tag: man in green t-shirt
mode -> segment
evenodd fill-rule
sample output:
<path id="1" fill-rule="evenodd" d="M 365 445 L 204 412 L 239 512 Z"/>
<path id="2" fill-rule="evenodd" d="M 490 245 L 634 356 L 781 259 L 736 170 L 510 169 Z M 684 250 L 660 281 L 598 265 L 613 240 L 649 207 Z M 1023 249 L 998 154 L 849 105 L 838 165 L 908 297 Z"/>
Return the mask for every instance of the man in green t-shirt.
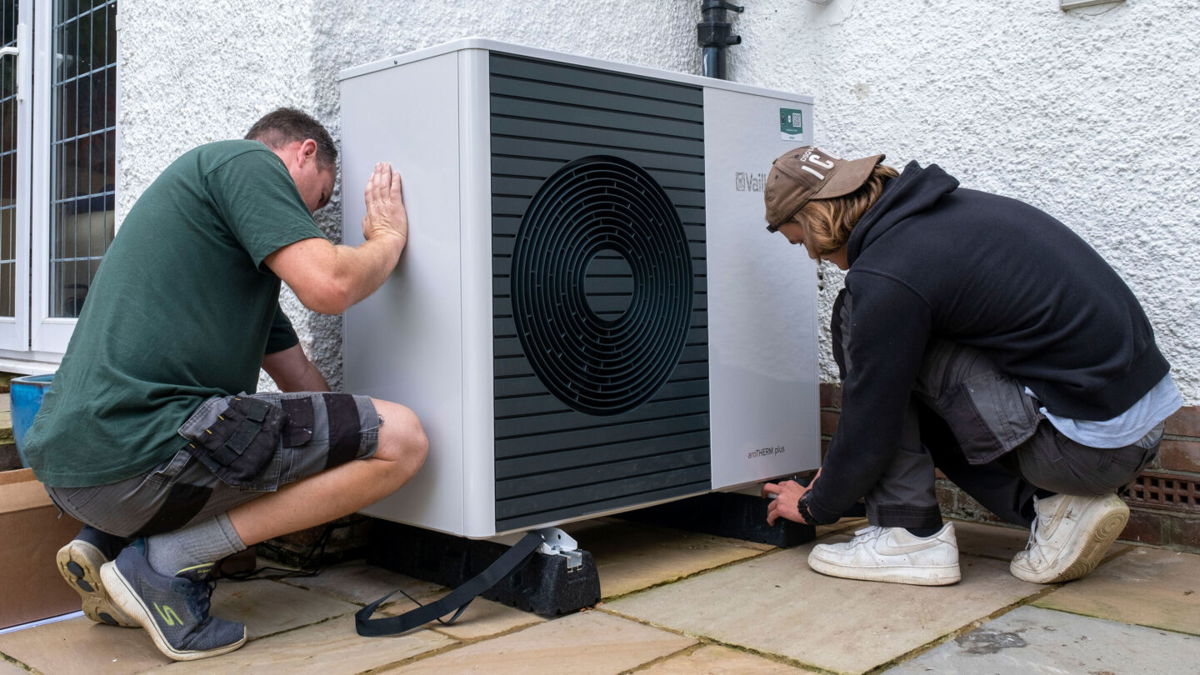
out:
<path id="1" fill-rule="evenodd" d="M 336 315 L 376 290 L 395 268 L 408 238 L 400 176 L 387 164 L 377 164 L 366 186 L 365 242 L 356 247 L 332 244 L 314 224 L 312 213 L 328 204 L 334 188 L 337 151 L 326 129 L 302 111 L 280 108 L 256 122 L 244 140 L 210 143 L 183 154 L 144 192 L 124 220 L 96 275 L 64 359 L 24 445 L 25 458 L 59 507 L 88 526 L 58 554 L 58 569 L 82 596 L 84 612 L 96 622 L 145 627 L 160 650 L 174 660 L 188 660 L 230 652 L 245 642 L 245 626 L 208 615 L 213 563 L 256 543 L 348 515 L 400 488 L 422 466 L 428 440 L 416 415 L 401 404 L 333 392 L 305 354 L 277 299 L 282 279 L 309 310 Z M 260 367 L 272 377 L 282 393 L 255 394 Z"/>

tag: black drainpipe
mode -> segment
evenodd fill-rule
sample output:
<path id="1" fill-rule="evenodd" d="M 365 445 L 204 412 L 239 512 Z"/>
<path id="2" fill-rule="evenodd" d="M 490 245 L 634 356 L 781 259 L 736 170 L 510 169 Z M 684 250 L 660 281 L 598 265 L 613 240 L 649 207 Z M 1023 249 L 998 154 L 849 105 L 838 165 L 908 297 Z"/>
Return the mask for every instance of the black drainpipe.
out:
<path id="1" fill-rule="evenodd" d="M 743 7 L 730 4 L 721 0 L 702 0 L 701 14 L 702 20 L 697 26 L 698 42 L 703 51 L 703 76 L 727 80 L 725 47 L 740 44 L 741 40 L 740 36 L 731 35 L 731 24 L 728 20 L 727 11 L 743 12 Z"/>

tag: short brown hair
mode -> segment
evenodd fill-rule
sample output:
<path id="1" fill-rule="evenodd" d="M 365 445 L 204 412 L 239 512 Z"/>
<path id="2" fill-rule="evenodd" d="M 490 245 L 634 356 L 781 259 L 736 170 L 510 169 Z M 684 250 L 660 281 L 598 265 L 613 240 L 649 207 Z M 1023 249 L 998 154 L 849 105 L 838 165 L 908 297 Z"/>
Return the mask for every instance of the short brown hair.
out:
<path id="1" fill-rule="evenodd" d="M 855 225 L 880 196 L 887 181 L 900 175 L 894 168 L 880 164 L 875 167 L 865 183 L 853 192 L 840 197 L 825 199 L 810 200 L 793 216 L 794 220 L 806 225 L 813 249 L 819 256 L 831 254 L 845 246 Z"/>
<path id="2" fill-rule="evenodd" d="M 292 142 L 313 139 L 317 145 L 317 160 L 322 169 L 334 170 L 338 153 L 331 137 L 325 127 L 309 115 L 297 109 L 284 107 L 275 110 L 263 116 L 253 125 L 245 136 L 245 140 L 257 140 L 272 148 L 277 149 Z"/>

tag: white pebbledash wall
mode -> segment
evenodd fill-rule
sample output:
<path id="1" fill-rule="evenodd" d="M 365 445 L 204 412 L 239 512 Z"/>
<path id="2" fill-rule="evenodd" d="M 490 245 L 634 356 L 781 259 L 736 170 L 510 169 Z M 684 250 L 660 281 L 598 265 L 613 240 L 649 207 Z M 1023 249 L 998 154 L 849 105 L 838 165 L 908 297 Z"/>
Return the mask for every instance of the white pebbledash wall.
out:
<path id="1" fill-rule="evenodd" d="M 1083 236 L 1115 266 L 1144 304 L 1188 405 L 1200 403 L 1200 175 L 1194 167 L 1200 152 L 1200 8 L 1191 0 L 1134 0 L 1062 13 L 1058 0 L 1025 0 L 991 4 L 964 0 L 832 0 L 824 6 L 802 0 L 745 0 L 746 11 L 733 20 L 744 43 L 729 49 L 730 79 L 816 97 L 815 142 L 831 153 L 851 157 L 883 151 L 898 169 L 910 160 L 938 164 L 967 186 L 1017 197 L 1053 214 Z M 504 0 L 447 2 L 432 0 L 262 0 L 253 3 L 121 1 L 119 34 L 120 132 L 119 218 L 160 171 L 180 153 L 202 142 L 241 136 L 258 116 L 282 104 L 309 110 L 339 136 L 337 72 L 343 68 L 472 35 L 682 72 L 699 73 L 700 59 L 695 34 L 701 0 Z M 340 319 L 309 313 L 290 296 L 285 304 L 306 348 L 336 388 L 341 381 Z M 333 238 L 340 237 L 340 198 L 360 199 L 362 185 L 349 185 L 317 219 Z M 841 273 L 825 264 L 824 322 Z M 824 337 L 823 380 L 836 379 Z"/>
<path id="2" fill-rule="evenodd" d="M 825 7 L 802 1 L 753 2 L 735 26 L 746 44 L 731 50 L 731 78 L 744 82 L 811 93 L 816 99 L 815 143 L 832 153 L 853 157 L 883 152 L 897 169 L 912 160 L 940 165 L 964 185 L 1022 199 L 1058 217 L 1103 254 L 1141 300 L 1188 405 L 1200 403 L 1200 161 L 1200 6 L 1192 0 L 1134 0 L 1063 12 L 1057 0 L 974 2 L 966 0 L 833 0 Z M 827 264 L 826 318 L 840 274 Z"/>

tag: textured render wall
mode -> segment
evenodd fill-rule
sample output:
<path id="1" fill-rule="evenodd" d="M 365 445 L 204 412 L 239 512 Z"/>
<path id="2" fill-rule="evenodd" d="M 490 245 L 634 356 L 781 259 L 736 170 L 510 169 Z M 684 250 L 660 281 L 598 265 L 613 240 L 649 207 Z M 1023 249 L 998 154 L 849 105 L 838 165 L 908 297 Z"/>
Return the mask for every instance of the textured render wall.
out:
<path id="1" fill-rule="evenodd" d="M 242 137 L 257 118 L 282 104 L 314 110 L 316 90 L 312 80 L 314 39 L 311 2 L 274 0 L 247 2 L 225 0 L 197 3 L 162 0 L 120 0 L 118 34 L 120 169 L 118 188 L 118 219 L 124 216 L 142 192 L 173 159 L 190 148 L 211 141 Z M 307 348 L 325 372 L 335 373 L 339 365 L 340 347 L 323 336 L 337 334 L 337 320 L 307 312 L 288 291 L 283 302 Z M 327 232 L 338 220 L 325 215 L 317 220 Z"/>
<path id="2" fill-rule="evenodd" d="M 166 0 L 121 0 L 119 59 L 122 80 L 120 213 L 126 212 L 141 191 L 180 153 L 202 142 L 240 136 L 259 115 L 281 104 L 306 108 L 339 136 L 338 70 L 459 38 L 477 36 L 677 71 L 698 73 L 700 59 L 695 44 L 695 25 L 699 16 L 699 0 L 546 0 L 535 3 L 518 0 L 469 1 L 419 0 L 259 0 L 253 3 L 218 0 L 185 4 Z M 340 319 L 313 314 L 288 297 L 284 305 L 309 353 L 336 389 L 341 381 Z M 341 189 L 330 206 L 319 215 L 318 223 L 337 240 L 340 236 Z M 362 185 L 345 186 L 346 198 L 361 199 Z"/>
<path id="3" fill-rule="evenodd" d="M 311 75 L 313 33 L 309 3 L 278 0 L 259 0 L 253 3 L 231 2 L 182 3 L 165 0 L 120 0 L 118 34 L 120 165 L 119 216 L 123 215 L 160 171 L 181 153 L 200 143 L 241 136 L 259 115 L 277 105 L 313 106 L 314 92 Z"/>
<path id="4" fill-rule="evenodd" d="M 1195 74 L 1200 70 L 1200 12 L 1191 0 L 1130 0 L 1120 5 L 1061 13 L 1056 0 L 986 3 L 955 1 L 832 0 L 825 8 L 800 0 L 748 0 L 734 27 L 745 43 L 730 50 L 730 79 L 817 97 L 816 139 L 822 147 L 847 156 L 885 151 L 893 164 L 937 162 L 968 186 L 1018 197 L 1060 217 L 1106 256 L 1143 301 L 1188 404 L 1200 403 L 1200 225 L 1200 178 L 1195 170 L 1200 103 Z M 180 3 L 163 0 L 122 0 L 120 5 L 121 131 L 120 214 L 174 156 L 198 143 L 241 135 L 258 115 L 280 104 L 310 110 L 338 136 L 339 117 L 336 73 L 343 68 L 467 36 L 481 36 L 683 72 L 699 73 L 695 33 L 699 0 L 472 1 L 316 0 Z M 341 371 L 338 319 L 311 314 L 291 299 L 284 303 L 309 351 L 336 388 Z M 340 236 L 340 194 L 317 220 L 334 237 Z M 837 271 L 826 265 L 825 317 L 840 279 Z M 362 185 L 346 186 L 347 198 L 360 199 Z M 835 379 L 830 359 L 824 358 L 824 380 Z"/>
<path id="5" fill-rule="evenodd" d="M 958 0 L 832 0 L 826 8 L 799 0 L 750 0 L 734 27 L 745 43 L 730 50 L 730 70 L 734 80 L 815 95 L 815 142 L 828 151 L 848 157 L 885 152 L 889 163 L 900 168 L 910 160 L 941 165 L 964 185 L 1016 197 L 1046 210 L 1074 229 L 1114 265 L 1145 306 L 1187 404 L 1200 404 L 1200 174 L 1195 168 L 1200 144 L 1200 7 L 1192 0 L 1141 0 L 1063 13 L 1057 0 L 1029 0 L 987 3 Z M 828 282 L 823 301 L 825 323 L 841 273 L 825 264 Z M 829 358 L 825 358 L 824 380 L 836 379 Z M 829 355 L 827 334 L 821 348 Z"/>

